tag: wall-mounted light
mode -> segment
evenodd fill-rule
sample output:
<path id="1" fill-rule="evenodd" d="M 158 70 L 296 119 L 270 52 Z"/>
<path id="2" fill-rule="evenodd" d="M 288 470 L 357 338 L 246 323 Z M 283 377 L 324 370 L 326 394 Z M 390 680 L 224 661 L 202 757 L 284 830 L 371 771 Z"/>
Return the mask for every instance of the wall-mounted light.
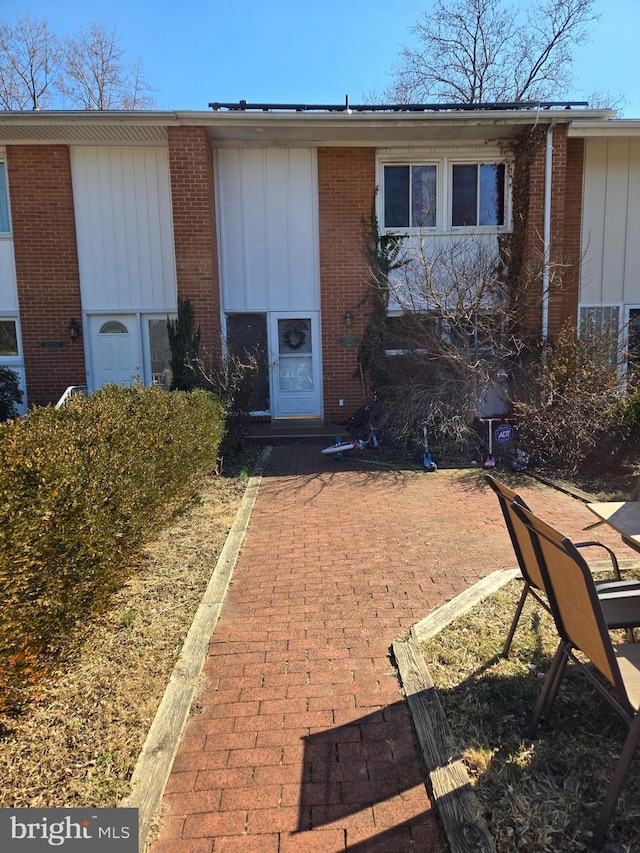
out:
<path id="1" fill-rule="evenodd" d="M 348 308 L 344 315 L 344 322 L 346 327 L 349 328 L 351 327 L 353 319 L 353 315 Z"/>
<path id="2" fill-rule="evenodd" d="M 75 319 L 76 318 L 72 318 L 68 326 L 68 329 L 71 340 L 76 340 L 79 338 L 81 330 L 79 325 Z"/>

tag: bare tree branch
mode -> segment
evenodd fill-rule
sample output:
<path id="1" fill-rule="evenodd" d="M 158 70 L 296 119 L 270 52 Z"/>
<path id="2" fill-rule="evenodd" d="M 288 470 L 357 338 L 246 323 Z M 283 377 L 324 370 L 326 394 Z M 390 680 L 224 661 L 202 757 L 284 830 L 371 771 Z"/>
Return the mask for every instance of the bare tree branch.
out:
<path id="1" fill-rule="evenodd" d="M 45 108 L 50 105 L 53 95 L 52 88 L 59 72 L 60 60 L 60 45 L 58 39 L 50 30 L 46 19 L 34 20 L 27 14 L 18 19 L 14 27 L 0 23 L 0 104 L 3 109 L 18 110 Z"/>
<path id="2" fill-rule="evenodd" d="M 58 84 L 58 89 L 63 98 L 79 108 L 87 110 L 100 110 L 144 108 L 154 105 L 150 87 L 143 75 L 140 61 L 129 67 L 123 61 L 125 50 L 119 46 L 117 31 L 95 22 L 87 30 L 81 29 L 79 35 L 66 38 L 64 46 L 63 74 Z"/>
<path id="3" fill-rule="evenodd" d="M 565 92 L 569 83 L 573 48 L 588 40 L 587 27 L 597 17 L 593 11 L 594 0 L 538 0 L 530 4 L 525 16 L 505 4 L 505 0 L 432 0 L 431 9 L 423 14 L 412 30 L 418 44 L 416 48 L 404 47 L 395 74 L 395 80 L 387 95 L 397 102 L 423 101 L 466 103 L 556 99 Z"/>

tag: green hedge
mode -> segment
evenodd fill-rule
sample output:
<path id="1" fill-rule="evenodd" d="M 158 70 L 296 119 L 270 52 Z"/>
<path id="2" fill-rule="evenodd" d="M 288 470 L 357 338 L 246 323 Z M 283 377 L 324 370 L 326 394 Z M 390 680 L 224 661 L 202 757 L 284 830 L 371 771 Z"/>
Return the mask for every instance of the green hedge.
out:
<path id="1" fill-rule="evenodd" d="M 203 391 L 167 393 L 159 388 L 107 386 L 89 398 L 76 397 L 64 408 L 37 408 L 26 418 L 0 425 L 0 693 L 15 701 L 23 687 L 49 668 L 71 646 L 78 625 L 107 606 L 110 594 L 127 579 L 145 542 L 165 524 L 193 492 L 199 478 L 215 465 L 224 431 L 224 414 L 217 396 Z"/>

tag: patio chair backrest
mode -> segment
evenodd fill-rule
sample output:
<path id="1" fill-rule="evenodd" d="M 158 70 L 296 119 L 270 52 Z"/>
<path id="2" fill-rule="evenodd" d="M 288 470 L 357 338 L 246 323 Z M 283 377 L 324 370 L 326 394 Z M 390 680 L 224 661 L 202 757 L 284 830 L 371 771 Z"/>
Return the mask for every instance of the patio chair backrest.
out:
<path id="1" fill-rule="evenodd" d="M 610 637 L 592 576 L 588 566 L 572 542 L 521 505 L 514 503 L 512 507 L 515 514 L 520 517 L 531 533 L 532 542 L 539 556 L 544 585 L 558 631 L 562 639 L 586 655 L 607 680 L 620 691 L 621 697 L 626 695 Z"/>
<path id="2" fill-rule="evenodd" d="M 498 497 L 499 502 L 519 566 L 524 579 L 537 589 L 544 589 L 544 583 L 539 567 L 537 554 L 534 549 L 529 531 L 523 521 L 514 511 L 512 505 L 515 503 L 529 510 L 521 496 L 507 486 L 490 475 L 484 477 Z"/>

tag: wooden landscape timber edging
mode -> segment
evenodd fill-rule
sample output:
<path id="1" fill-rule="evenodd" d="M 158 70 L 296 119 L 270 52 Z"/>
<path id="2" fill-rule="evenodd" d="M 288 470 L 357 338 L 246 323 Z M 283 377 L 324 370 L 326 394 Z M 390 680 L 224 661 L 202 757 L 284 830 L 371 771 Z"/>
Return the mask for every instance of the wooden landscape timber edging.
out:
<path id="1" fill-rule="evenodd" d="M 166 689 L 155 715 L 132 776 L 129 796 L 121 804 L 123 808 L 137 808 L 139 813 L 139 852 L 143 853 L 159 805 L 163 796 L 175 757 L 186 725 L 200 675 L 204 665 L 211 636 L 216 626 L 227 590 L 234 571 L 260 485 L 261 477 L 272 448 L 265 448 L 247 485 L 240 508 L 234 521 L 188 633 Z"/>
<path id="2" fill-rule="evenodd" d="M 456 619 L 467 613 L 488 596 L 496 592 L 516 577 L 521 576 L 520 570 L 516 568 L 508 570 L 498 569 L 479 581 L 471 587 L 429 614 L 410 628 L 411 637 L 418 642 L 426 641 L 440 632 L 449 624 Z"/>
<path id="3" fill-rule="evenodd" d="M 422 754 L 422 758 L 430 781 L 431 795 L 452 853 L 495 853 L 495 845 L 482 814 L 458 747 L 450 728 L 422 653 L 419 643 L 436 635 L 455 619 L 465 614 L 486 598 L 520 575 L 518 568 L 493 572 L 457 597 L 434 611 L 393 642 L 392 648 Z"/>

